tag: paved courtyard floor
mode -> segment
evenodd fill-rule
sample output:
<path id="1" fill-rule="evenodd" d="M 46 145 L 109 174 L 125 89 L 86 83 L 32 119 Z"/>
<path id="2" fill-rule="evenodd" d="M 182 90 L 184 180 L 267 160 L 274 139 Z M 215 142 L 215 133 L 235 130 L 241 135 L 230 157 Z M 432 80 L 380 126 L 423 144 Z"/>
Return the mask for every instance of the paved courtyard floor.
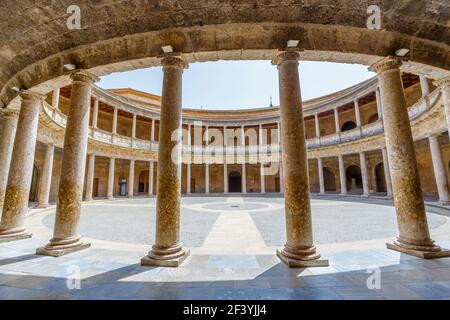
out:
<path id="1" fill-rule="evenodd" d="M 155 198 L 120 199 L 112 201 L 96 201 L 84 205 L 79 230 L 86 241 L 93 243 L 91 248 L 58 258 L 34 255 L 35 249 L 45 244 L 52 235 L 55 209 L 33 210 L 27 220 L 27 226 L 34 238 L 0 244 L 0 299 L 450 299 L 450 259 L 424 260 L 386 249 L 384 245 L 398 234 L 394 208 L 389 201 L 357 198 L 345 199 L 331 196 L 312 200 L 313 222 L 315 242 L 323 257 L 331 262 L 329 267 L 289 269 L 275 257 L 275 250 L 283 246 L 285 239 L 283 198 L 275 196 L 242 197 L 238 196 L 212 197 L 186 197 L 182 198 L 181 239 L 183 244 L 191 249 L 191 255 L 180 268 L 141 267 L 138 262 L 150 249 L 154 240 L 155 218 Z M 432 237 L 443 247 L 450 248 L 450 217 L 443 215 L 441 210 L 427 214 Z"/>

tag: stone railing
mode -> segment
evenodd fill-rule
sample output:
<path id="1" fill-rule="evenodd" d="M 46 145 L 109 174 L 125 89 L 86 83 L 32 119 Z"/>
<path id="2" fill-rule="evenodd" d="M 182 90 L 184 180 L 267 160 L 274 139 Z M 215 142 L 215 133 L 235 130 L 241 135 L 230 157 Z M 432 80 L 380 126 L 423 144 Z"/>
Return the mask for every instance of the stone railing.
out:
<path id="1" fill-rule="evenodd" d="M 383 133 L 383 124 L 381 119 L 372 123 L 347 131 L 309 139 L 306 142 L 307 148 L 312 149 L 336 145 L 362 139 Z M 227 154 L 246 155 L 278 153 L 281 147 L 277 143 L 270 145 L 263 145 L 259 146 L 255 145 L 242 147 L 243 146 L 228 146 L 224 147 L 220 146 L 211 147 L 193 146 L 182 146 L 182 153 L 185 155 L 190 154 L 194 156 L 212 154 Z M 122 147 L 130 148 L 149 151 L 158 151 L 158 143 L 149 141 L 111 133 L 97 128 L 89 128 L 89 137 L 97 141 Z M 420 99 L 415 104 L 408 108 L 408 113 L 410 120 L 416 119 L 434 106 L 440 97 L 440 90 L 436 89 L 428 96 Z M 46 102 L 43 105 L 45 114 L 61 127 L 65 128 L 67 121 L 66 115 L 62 113 L 59 109 L 55 109 Z"/>

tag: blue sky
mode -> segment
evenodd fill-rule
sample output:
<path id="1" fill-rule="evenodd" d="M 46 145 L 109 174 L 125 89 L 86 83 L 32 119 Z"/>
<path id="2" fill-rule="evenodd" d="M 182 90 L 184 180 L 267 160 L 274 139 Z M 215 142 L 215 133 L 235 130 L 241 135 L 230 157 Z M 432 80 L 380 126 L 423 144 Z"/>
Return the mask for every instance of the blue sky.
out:
<path id="1" fill-rule="evenodd" d="M 264 107 L 269 106 L 271 96 L 274 105 L 278 105 L 279 98 L 278 89 L 278 76 L 276 67 L 271 65 L 270 61 L 220 61 L 189 64 L 189 69 L 185 70 L 183 77 L 183 107 L 219 110 L 224 109 L 238 109 Z M 316 62 L 302 61 L 299 66 L 302 95 L 303 101 L 341 90 L 372 77 L 374 73 L 368 71 L 366 66 L 323 62 Z M 109 75 L 102 78 L 99 84 L 102 88 L 132 88 L 160 95 L 162 87 L 162 71 L 161 67 L 156 67 Z"/>

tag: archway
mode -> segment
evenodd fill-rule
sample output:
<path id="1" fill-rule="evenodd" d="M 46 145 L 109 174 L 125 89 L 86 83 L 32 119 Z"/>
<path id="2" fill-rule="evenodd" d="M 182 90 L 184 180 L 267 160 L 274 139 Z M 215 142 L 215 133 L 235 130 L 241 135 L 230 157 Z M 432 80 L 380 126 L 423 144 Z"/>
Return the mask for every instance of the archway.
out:
<path id="1" fill-rule="evenodd" d="M 376 182 L 377 192 L 387 192 L 385 176 L 384 171 L 383 161 L 382 163 L 377 164 L 375 168 L 375 172 Z"/>
<path id="2" fill-rule="evenodd" d="M 35 164 L 33 167 L 32 179 L 29 197 L 29 201 L 37 201 L 38 190 L 39 186 L 39 171 Z"/>
<path id="3" fill-rule="evenodd" d="M 142 170 L 139 176 L 138 191 L 140 193 L 148 193 L 149 187 L 149 172 L 148 170 L 144 170 L 143 172 Z"/>
<path id="4" fill-rule="evenodd" d="M 328 168 L 324 167 L 323 169 L 324 181 L 325 187 L 325 191 L 336 191 L 336 185 L 335 176 L 332 171 Z"/>
<path id="5" fill-rule="evenodd" d="M 342 132 L 351 130 L 357 127 L 356 123 L 355 123 L 352 121 L 348 121 L 346 122 L 342 125 L 341 130 Z"/>
<path id="6" fill-rule="evenodd" d="M 350 192 L 357 192 L 362 191 L 362 181 L 361 170 L 359 166 L 355 165 L 350 165 L 346 170 L 346 174 L 347 190 Z"/>
<path id="7" fill-rule="evenodd" d="M 229 192 L 242 192 L 242 180 L 241 173 L 236 171 L 234 171 L 229 174 Z"/>

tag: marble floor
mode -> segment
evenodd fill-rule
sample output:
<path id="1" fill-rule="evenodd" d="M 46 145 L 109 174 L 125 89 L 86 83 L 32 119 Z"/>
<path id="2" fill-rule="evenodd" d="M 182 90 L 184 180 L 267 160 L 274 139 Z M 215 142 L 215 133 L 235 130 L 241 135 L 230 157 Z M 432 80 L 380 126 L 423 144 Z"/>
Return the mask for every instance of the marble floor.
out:
<path id="1" fill-rule="evenodd" d="M 58 258 L 34 255 L 35 249 L 45 244 L 51 236 L 55 209 L 32 210 L 27 220 L 27 226 L 34 238 L 0 244 L 0 299 L 396 299 L 450 299 L 450 259 L 423 260 L 386 249 L 384 244 L 396 236 L 397 228 L 394 209 L 389 201 L 374 199 L 346 199 L 330 196 L 312 200 L 314 239 L 323 257 L 329 260 L 330 267 L 289 269 L 276 258 L 275 250 L 283 245 L 285 238 L 284 231 L 283 198 L 275 196 L 223 197 L 184 197 L 182 201 L 181 238 L 183 244 L 191 249 L 191 255 L 180 268 L 141 267 L 138 262 L 150 249 L 154 238 L 155 198 L 120 199 L 112 201 L 95 201 L 84 205 L 80 225 L 80 233 L 92 244 L 91 248 Z M 450 217 L 442 214 L 442 208 L 434 212 L 430 209 L 428 219 L 432 236 L 441 246 L 450 248 Z"/>

